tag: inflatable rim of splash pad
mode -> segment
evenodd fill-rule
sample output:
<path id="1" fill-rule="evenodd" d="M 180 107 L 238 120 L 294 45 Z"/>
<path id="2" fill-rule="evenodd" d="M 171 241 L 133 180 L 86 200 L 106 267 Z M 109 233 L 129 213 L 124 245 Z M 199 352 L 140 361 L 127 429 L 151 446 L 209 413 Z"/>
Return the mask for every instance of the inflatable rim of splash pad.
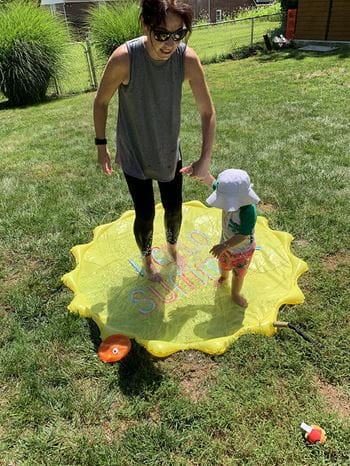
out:
<path id="1" fill-rule="evenodd" d="M 273 233 L 280 241 L 285 249 L 286 253 L 297 272 L 291 277 L 290 281 L 293 282 L 290 293 L 285 298 L 278 301 L 275 306 L 274 311 L 274 318 L 261 321 L 242 324 L 241 328 L 233 334 L 189 343 L 177 343 L 169 341 L 157 340 L 148 340 L 137 337 L 125 335 L 128 338 L 134 339 L 150 353 L 157 357 L 165 357 L 182 350 L 198 350 L 213 355 L 218 355 L 227 351 L 231 344 L 244 334 L 262 334 L 268 336 L 273 336 L 277 331 L 274 323 L 278 315 L 280 307 L 284 304 L 300 304 L 304 302 L 304 296 L 297 283 L 299 277 L 309 269 L 306 262 L 294 255 L 290 250 L 290 245 L 294 238 L 290 233 L 277 230 L 272 230 L 268 225 L 266 217 L 258 216 L 258 223 Z M 76 261 L 76 267 L 71 271 L 62 276 L 62 282 L 74 293 L 74 297 L 68 306 L 69 311 L 78 313 L 82 317 L 92 318 L 98 326 L 101 334 L 104 338 L 103 341 L 115 334 L 120 332 L 113 332 L 103 336 L 104 330 L 99 324 L 90 309 L 86 299 L 78 290 L 77 278 L 85 251 L 112 225 L 134 215 L 134 210 L 129 210 L 124 212 L 121 216 L 112 222 L 95 227 L 93 231 L 93 238 L 90 242 L 74 246 L 70 250 Z M 199 201 L 191 201 L 183 203 L 183 206 L 190 207 L 194 207 L 218 211 L 219 209 L 208 207 Z M 161 204 L 156 204 L 156 211 L 162 208 Z"/>

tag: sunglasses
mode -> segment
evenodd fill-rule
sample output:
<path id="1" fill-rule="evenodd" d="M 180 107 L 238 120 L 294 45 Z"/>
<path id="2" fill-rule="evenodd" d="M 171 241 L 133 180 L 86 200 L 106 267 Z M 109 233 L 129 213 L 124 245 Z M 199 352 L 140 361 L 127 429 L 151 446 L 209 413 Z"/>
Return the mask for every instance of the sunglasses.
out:
<path id="1" fill-rule="evenodd" d="M 160 42 L 164 42 L 170 39 L 171 38 L 174 42 L 178 42 L 182 40 L 186 35 L 188 31 L 189 30 L 181 28 L 174 32 L 170 32 L 165 30 L 151 28 L 153 29 L 151 29 L 154 35 L 155 40 Z"/>

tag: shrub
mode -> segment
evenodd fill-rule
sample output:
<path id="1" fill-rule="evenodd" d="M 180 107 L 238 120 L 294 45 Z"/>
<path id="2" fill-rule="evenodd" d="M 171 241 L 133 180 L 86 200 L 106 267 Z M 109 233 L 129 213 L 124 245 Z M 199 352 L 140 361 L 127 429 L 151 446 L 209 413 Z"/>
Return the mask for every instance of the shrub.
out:
<path id="1" fill-rule="evenodd" d="M 20 1 L 14 1 L 0 7 L 0 91 L 8 98 L 10 105 L 24 105 L 39 102 L 44 99 L 51 79 L 58 76 L 62 69 L 64 53 L 69 41 L 69 35 L 65 23 L 43 8 L 39 8 L 32 3 Z"/>
<path id="2" fill-rule="evenodd" d="M 236 15 L 236 19 L 247 19 L 247 18 L 263 16 L 268 15 L 272 15 L 277 14 L 281 12 L 281 6 L 279 2 L 274 2 L 273 4 L 269 5 L 256 7 L 246 8 L 241 9 Z"/>
<path id="3" fill-rule="evenodd" d="M 109 57 L 114 50 L 126 41 L 135 38 L 141 34 L 141 29 L 138 18 L 139 16 L 139 5 L 131 0 L 114 5 L 102 4 L 95 8 L 91 9 L 89 14 L 90 18 L 90 22 L 91 37 L 98 51 L 105 57 Z"/>

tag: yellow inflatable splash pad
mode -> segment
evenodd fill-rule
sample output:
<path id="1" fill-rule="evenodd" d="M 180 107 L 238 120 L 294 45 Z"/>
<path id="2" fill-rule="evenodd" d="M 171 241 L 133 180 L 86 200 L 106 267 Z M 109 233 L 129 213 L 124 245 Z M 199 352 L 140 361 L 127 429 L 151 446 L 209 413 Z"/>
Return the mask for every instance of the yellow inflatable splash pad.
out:
<path id="1" fill-rule="evenodd" d="M 230 284 L 219 287 L 215 284 L 218 274 L 217 260 L 209 253 L 210 248 L 219 241 L 221 230 L 221 210 L 207 207 L 198 201 L 183 203 L 183 222 L 177 249 L 182 256 L 183 264 L 180 270 L 170 260 L 166 251 L 163 223 L 163 208 L 159 203 L 156 207 L 156 214 L 152 258 L 163 278 L 161 283 L 151 282 L 140 275 L 142 269 L 140 255 L 133 236 L 134 211 L 127 211 L 116 221 L 95 228 L 93 239 L 90 243 L 76 246 L 71 249 L 76 261 L 76 268 L 62 277 L 63 282 L 74 292 L 74 298 L 68 306 L 68 310 L 93 319 L 99 327 L 102 340 L 114 334 L 121 334 L 135 340 L 155 356 L 164 357 L 181 350 L 195 349 L 212 354 L 221 354 L 244 333 L 256 333 L 272 335 L 277 331 L 273 325 L 282 304 L 298 304 L 304 302 L 304 296 L 297 284 L 298 277 L 308 269 L 307 264 L 292 254 L 289 249 L 293 238 L 289 233 L 271 230 L 265 218 L 259 215 L 256 227 L 256 240 L 257 248 L 245 279 L 242 292 L 249 302 L 247 309 L 242 309 L 230 299 Z"/>

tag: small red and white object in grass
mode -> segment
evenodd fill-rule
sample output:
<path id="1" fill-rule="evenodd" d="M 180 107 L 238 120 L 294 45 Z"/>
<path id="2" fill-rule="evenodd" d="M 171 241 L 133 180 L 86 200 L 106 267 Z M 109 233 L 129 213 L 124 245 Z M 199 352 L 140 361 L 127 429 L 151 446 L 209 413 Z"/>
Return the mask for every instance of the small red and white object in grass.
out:
<path id="1" fill-rule="evenodd" d="M 318 443 L 322 444 L 325 443 L 326 439 L 326 434 L 324 430 L 320 426 L 316 425 L 307 425 L 306 423 L 302 422 L 300 426 L 302 430 L 306 431 L 305 436 L 306 441 L 313 444 Z"/>
<path id="2" fill-rule="evenodd" d="M 131 343 L 130 339 L 126 336 L 121 334 L 115 334 L 106 338 L 100 345 L 98 349 L 98 356 L 102 362 L 110 363 L 119 361 L 127 355 L 131 348 Z"/>

